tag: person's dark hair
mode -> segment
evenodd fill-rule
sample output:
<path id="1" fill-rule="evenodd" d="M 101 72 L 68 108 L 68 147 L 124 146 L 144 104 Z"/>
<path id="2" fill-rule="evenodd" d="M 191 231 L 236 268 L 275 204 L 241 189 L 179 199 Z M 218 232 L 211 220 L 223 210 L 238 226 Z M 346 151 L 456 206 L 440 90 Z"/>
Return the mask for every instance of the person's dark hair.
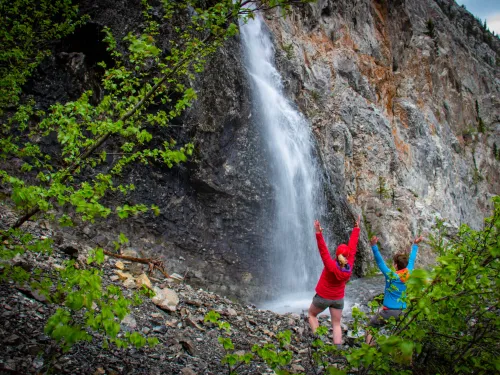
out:
<path id="1" fill-rule="evenodd" d="M 393 257 L 393 261 L 395 264 L 397 268 L 397 270 L 400 270 L 406 268 L 408 264 L 409 258 L 408 254 L 406 253 L 396 253 Z"/>

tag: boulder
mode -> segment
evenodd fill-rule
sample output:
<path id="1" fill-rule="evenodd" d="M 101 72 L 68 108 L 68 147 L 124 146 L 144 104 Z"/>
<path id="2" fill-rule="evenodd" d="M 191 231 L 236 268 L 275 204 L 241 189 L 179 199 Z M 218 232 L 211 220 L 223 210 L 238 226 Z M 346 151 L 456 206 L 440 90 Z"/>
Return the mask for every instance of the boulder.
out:
<path id="1" fill-rule="evenodd" d="M 133 315 L 129 314 L 125 316 L 121 322 L 121 324 L 133 330 L 137 328 L 137 324 L 136 320 Z"/>
<path id="2" fill-rule="evenodd" d="M 146 274 L 143 273 L 137 277 L 135 281 L 136 283 L 137 288 L 139 288 L 139 289 L 143 286 L 145 286 L 150 289 L 152 289 L 152 285 L 150 280 L 149 279 Z"/>
<path id="3" fill-rule="evenodd" d="M 123 283 L 124 286 L 128 289 L 132 289 L 136 288 L 136 280 L 133 278 L 127 278 Z"/>
<path id="4" fill-rule="evenodd" d="M 177 306 L 179 302 L 179 299 L 176 292 L 171 289 L 167 288 L 161 289 L 155 286 L 153 289 L 155 293 L 155 297 L 152 298 L 152 302 L 162 309 L 169 311 L 175 311 Z"/>
<path id="5" fill-rule="evenodd" d="M 124 281 L 131 278 L 133 279 L 133 277 L 130 273 L 124 272 L 117 270 L 115 272 L 120 279 L 120 280 Z"/>

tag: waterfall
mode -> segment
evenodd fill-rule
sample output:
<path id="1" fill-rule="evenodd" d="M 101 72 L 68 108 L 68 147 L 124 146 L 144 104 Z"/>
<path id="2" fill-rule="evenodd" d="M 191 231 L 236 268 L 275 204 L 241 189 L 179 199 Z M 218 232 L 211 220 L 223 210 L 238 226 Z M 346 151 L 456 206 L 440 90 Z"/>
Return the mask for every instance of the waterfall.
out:
<path id="1" fill-rule="evenodd" d="M 253 102 L 253 114 L 259 130 L 267 146 L 267 157 L 271 172 L 270 181 L 275 191 L 273 217 L 269 224 L 273 236 L 267 246 L 269 250 L 272 274 L 270 276 L 277 284 L 278 289 L 286 293 L 312 292 L 322 269 L 322 264 L 317 248 L 313 226 L 314 219 L 322 217 L 322 210 L 326 205 L 324 195 L 321 188 L 321 175 L 314 154 L 314 141 L 308 121 L 285 96 L 281 77 L 275 66 L 274 58 L 275 52 L 268 29 L 258 13 L 254 19 L 240 25 L 240 29 L 245 58 L 245 65 L 251 82 Z"/>

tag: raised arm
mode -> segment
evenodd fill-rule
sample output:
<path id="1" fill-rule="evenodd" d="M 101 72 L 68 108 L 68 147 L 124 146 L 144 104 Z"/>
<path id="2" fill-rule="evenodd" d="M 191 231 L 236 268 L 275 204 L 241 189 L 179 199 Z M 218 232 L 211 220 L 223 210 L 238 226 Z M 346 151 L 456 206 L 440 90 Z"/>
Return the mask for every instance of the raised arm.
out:
<path id="1" fill-rule="evenodd" d="M 418 250 L 418 244 L 421 242 L 422 238 L 420 235 L 419 237 L 415 238 L 414 242 L 412 246 L 410 255 L 407 268 L 409 271 L 413 270 Z"/>
<path id="2" fill-rule="evenodd" d="M 380 253 L 377 245 L 378 239 L 376 236 L 373 236 L 370 242 L 374 257 L 377 265 L 381 271 L 384 275 L 384 276 L 388 277 L 391 272 L 390 270 L 385 263 Z"/>
<path id="3" fill-rule="evenodd" d="M 352 231 L 348 242 L 348 246 L 350 250 L 348 258 L 348 263 L 352 269 L 354 264 L 356 252 L 357 252 L 357 246 L 359 238 L 360 229 L 359 227 L 360 219 L 360 215 L 359 215 L 357 220 Z"/>
<path id="4" fill-rule="evenodd" d="M 359 227 L 354 227 L 351 233 L 350 240 L 349 238 L 348 246 L 350 250 L 348 258 L 348 263 L 351 267 L 352 269 L 355 260 L 355 256 L 357 251 L 357 246 L 359 237 L 360 229 Z"/>
<path id="5" fill-rule="evenodd" d="M 321 257 L 324 265 L 326 269 L 330 272 L 335 272 L 335 271 L 337 267 L 336 263 L 331 257 L 328 249 L 321 232 L 316 232 L 316 236 L 318 248 Z"/>
<path id="6" fill-rule="evenodd" d="M 331 258 L 329 251 L 322 235 L 322 229 L 318 221 L 315 221 L 316 235 L 317 243 L 319 252 L 326 270 L 331 273 L 333 273 L 338 280 L 348 280 L 352 272 L 348 271 L 342 271 L 335 260 Z"/>

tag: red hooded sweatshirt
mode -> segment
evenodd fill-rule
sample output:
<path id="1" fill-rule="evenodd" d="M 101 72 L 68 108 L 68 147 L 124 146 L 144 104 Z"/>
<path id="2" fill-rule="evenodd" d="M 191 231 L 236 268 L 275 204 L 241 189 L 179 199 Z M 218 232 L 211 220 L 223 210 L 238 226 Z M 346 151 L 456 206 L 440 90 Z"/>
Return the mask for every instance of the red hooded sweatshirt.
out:
<path id="1" fill-rule="evenodd" d="M 351 276 L 357 249 L 357 245 L 359 236 L 360 228 L 354 227 L 349 240 L 348 245 L 343 244 L 339 245 L 336 251 L 336 255 L 343 254 L 347 259 L 349 267 L 341 268 L 336 259 L 332 259 L 323 237 L 321 233 L 316 233 L 316 237 L 319 251 L 324 264 L 324 268 L 321 275 L 315 290 L 318 295 L 324 299 L 335 300 L 342 299 L 344 296 L 345 285 Z"/>

